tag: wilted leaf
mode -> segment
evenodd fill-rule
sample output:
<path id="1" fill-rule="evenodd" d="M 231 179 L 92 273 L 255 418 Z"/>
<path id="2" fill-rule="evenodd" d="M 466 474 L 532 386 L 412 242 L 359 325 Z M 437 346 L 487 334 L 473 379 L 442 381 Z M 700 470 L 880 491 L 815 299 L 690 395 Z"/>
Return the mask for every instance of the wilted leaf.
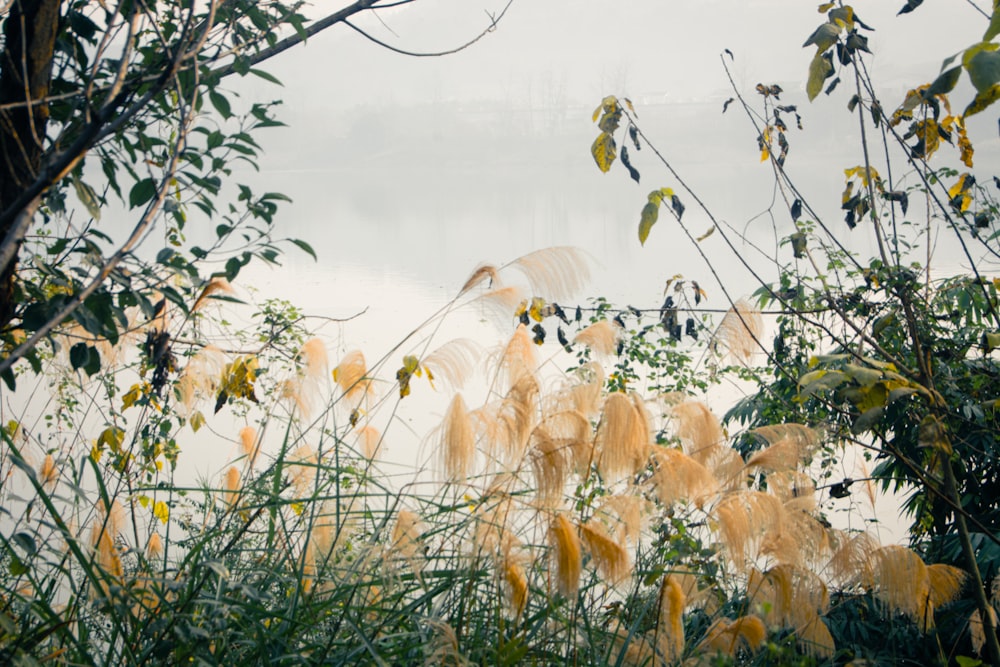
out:
<path id="1" fill-rule="evenodd" d="M 629 172 L 630 176 L 636 183 L 640 183 L 640 175 L 639 173 L 630 162 L 627 146 L 623 144 L 620 151 L 620 155 L 622 163 Z"/>
<path id="2" fill-rule="evenodd" d="M 802 210 L 802 204 L 801 200 L 797 198 L 794 201 L 790 209 L 792 220 L 795 221 L 799 220 L 801 218 Z"/>
<path id="3" fill-rule="evenodd" d="M 790 236 L 790 239 L 793 251 L 793 256 L 798 259 L 806 258 L 807 238 L 804 232 L 796 232 Z"/>
<path id="4" fill-rule="evenodd" d="M 671 193 L 670 197 L 671 199 L 671 206 L 676 215 L 678 219 L 682 218 L 683 214 L 685 210 L 685 207 L 677 195 Z"/>
<path id="5" fill-rule="evenodd" d="M 728 106 L 736 99 L 731 97 L 732 98 L 727 99 L 724 103 L 722 112 L 724 113 L 728 110 Z"/>
<path id="6" fill-rule="evenodd" d="M 640 242 L 643 246 L 648 236 L 652 227 L 656 222 L 658 218 L 659 205 L 649 200 L 642 210 L 638 234 Z"/>
<path id="7" fill-rule="evenodd" d="M 616 157 L 616 144 L 612 135 L 606 132 L 602 132 L 594 142 L 591 148 L 591 152 L 598 166 L 602 172 L 608 172 Z"/>
<path id="8" fill-rule="evenodd" d="M 821 52 L 818 51 L 811 61 L 809 68 L 809 74 L 806 88 L 808 99 L 812 102 L 822 89 L 824 81 L 833 73 L 834 69 L 831 60 Z"/>
<path id="9" fill-rule="evenodd" d="M 1000 98 L 1000 83 L 992 86 L 984 92 L 979 93 L 963 112 L 963 115 L 967 118 L 984 110 L 990 106 Z"/>
<path id="10" fill-rule="evenodd" d="M 715 231 L 715 226 L 713 225 L 705 232 L 701 235 L 696 238 L 696 242 L 700 242 L 711 236 Z"/>

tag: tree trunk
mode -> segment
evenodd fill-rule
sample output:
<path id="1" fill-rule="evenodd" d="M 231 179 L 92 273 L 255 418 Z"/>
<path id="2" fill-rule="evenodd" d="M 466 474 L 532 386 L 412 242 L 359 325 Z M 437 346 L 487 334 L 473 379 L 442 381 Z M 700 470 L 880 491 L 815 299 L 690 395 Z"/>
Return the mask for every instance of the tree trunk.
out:
<path id="1" fill-rule="evenodd" d="M 47 104 L 36 102 L 48 96 L 52 73 L 54 50 L 59 22 L 61 0 L 15 0 L 5 22 L 4 49 L 0 57 L 0 211 L 4 211 L 37 176 L 45 150 L 45 138 L 49 113 Z M 6 266 L 0 268 L 0 331 L 7 327 L 14 315 L 15 303 L 15 277 L 17 261 L 16 255 Z M 5 225 L 0 231 L 0 239 L 6 238 L 10 225 Z"/>

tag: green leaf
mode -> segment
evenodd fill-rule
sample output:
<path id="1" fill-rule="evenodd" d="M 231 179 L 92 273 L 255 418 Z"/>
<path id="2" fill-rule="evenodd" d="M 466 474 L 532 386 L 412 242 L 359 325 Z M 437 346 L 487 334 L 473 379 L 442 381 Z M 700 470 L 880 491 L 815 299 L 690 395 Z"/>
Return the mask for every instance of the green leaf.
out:
<path id="1" fill-rule="evenodd" d="M 990 41 L 1000 33 L 1000 6 L 995 6 L 989 25 L 983 36 L 983 41 L 988 42 Z"/>
<path id="2" fill-rule="evenodd" d="M 863 412 L 851 426 L 851 433 L 857 435 L 870 430 L 878 423 L 884 413 L 884 406 L 875 406 Z"/>
<path id="3" fill-rule="evenodd" d="M 317 254 L 314 250 L 311 245 L 304 241 L 299 239 L 289 239 L 290 242 L 294 244 L 308 254 L 315 260 L 318 260 Z"/>
<path id="4" fill-rule="evenodd" d="M 818 51 L 811 61 L 809 68 L 809 74 L 806 88 L 809 101 L 814 100 L 822 90 L 824 81 L 835 71 L 831 61 L 823 53 Z"/>
<path id="5" fill-rule="evenodd" d="M 231 108 L 229 102 L 226 97 L 214 90 L 210 90 L 209 93 L 209 99 L 213 106 L 223 118 L 227 119 L 232 116 Z"/>
<path id="6" fill-rule="evenodd" d="M 642 210 L 638 234 L 640 242 L 643 246 L 648 236 L 652 227 L 656 222 L 658 218 L 659 205 L 649 200 Z"/>
<path id="7" fill-rule="evenodd" d="M 96 221 L 100 221 L 101 210 L 97 195 L 93 188 L 78 178 L 74 177 L 72 182 L 78 198 L 87 210 L 91 217 Z"/>
<path id="8" fill-rule="evenodd" d="M 153 178 L 147 178 L 139 181 L 131 188 L 129 195 L 130 208 L 135 208 L 146 204 L 156 195 L 156 186 Z"/>
<path id="9" fill-rule="evenodd" d="M 934 95 L 945 94 L 949 93 L 957 84 L 962 70 L 962 66 L 955 66 L 939 75 L 923 93 L 923 99 L 929 99 Z"/>
<path id="10" fill-rule="evenodd" d="M 594 142 L 591 148 L 591 152 L 598 166 L 602 172 L 608 172 L 616 157 L 616 144 L 612 135 L 606 132 L 602 132 Z"/>
<path id="11" fill-rule="evenodd" d="M 250 69 L 249 72 L 271 83 L 281 86 L 283 86 L 282 82 L 278 78 L 267 72 L 259 69 Z"/>
<path id="12" fill-rule="evenodd" d="M 1000 81 L 1000 52 L 997 51 L 998 45 L 994 44 L 979 44 L 967 50 L 963 62 L 971 80 L 978 93 L 982 93 L 988 90 Z"/>

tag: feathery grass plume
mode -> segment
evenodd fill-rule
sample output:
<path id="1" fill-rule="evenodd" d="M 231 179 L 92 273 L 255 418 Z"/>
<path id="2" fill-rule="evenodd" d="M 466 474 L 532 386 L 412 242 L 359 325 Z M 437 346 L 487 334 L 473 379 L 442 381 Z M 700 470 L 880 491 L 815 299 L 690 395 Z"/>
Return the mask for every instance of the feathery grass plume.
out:
<path id="1" fill-rule="evenodd" d="M 931 584 L 926 565 L 918 554 L 907 548 L 897 545 L 888 545 L 874 551 L 871 567 L 871 583 L 874 584 L 876 597 L 890 610 L 903 613 L 912 620 L 925 632 L 934 626 L 934 606 L 932 602 Z"/>
<path id="2" fill-rule="evenodd" d="M 299 357 L 304 366 L 304 372 L 306 376 L 317 380 L 326 376 L 329 365 L 327 352 L 324 342 L 318 338 L 311 338 L 302 347 L 299 353 Z"/>
<path id="3" fill-rule="evenodd" d="M 476 435 L 472 417 L 460 393 L 456 393 L 451 401 L 443 422 L 440 432 L 440 449 L 446 474 L 452 480 L 462 480 L 468 478 L 472 472 L 476 451 Z"/>
<path id="4" fill-rule="evenodd" d="M 572 450 L 565 440 L 550 435 L 547 429 L 540 425 L 532 431 L 528 455 L 536 485 L 537 499 L 544 507 L 555 508 L 561 503 L 567 479 L 571 468 Z"/>
<path id="5" fill-rule="evenodd" d="M 816 574 L 804 568 L 786 564 L 779 564 L 763 573 L 755 569 L 751 571 L 747 589 L 751 602 L 762 614 L 768 623 L 797 630 L 811 624 L 818 615 L 825 614 L 829 608 L 830 600 L 827 587 Z"/>
<path id="6" fill-rule="evenodd" d="M 286 465 L 292 485 L 297 496 L 301 497 L 308 494 L 314 488 L 318 472 L 318 459 L 315 450 L 307 445 L 302 445 L 295 450 L 287 460 Z"/>
<path id="7" fill-rule="evenodd" d="M 606 495 L 601 499 L 595 515 L 600 517 L 613 528 L 618 535 L 620 540 L 627 541 L 637 544 L 641 534 L 644 510 L 648 503 L 647 499 L 635 494 Z"/>
<path id="8" fill-rule="evenodd" d="M 836 648 L 834 639 L 827 625 L 819 615 L 814 615 L 810 622 L 798 628 L 796 632 L 797 645 L 809 655 L 819 660 L 828 660 L 833 658 Z"/>
<path id="9" fill-rule="evenodd" d="M 179 412 L 185 417 L 189 417 L 194 413 L 198 403 L 209 398 L 214 399 L 217 393 L 225 363 L 225 355 L 217 347 L 209 345 L 202 348 L 192 357 L 188 361 L 175 384 L 175 392 L 180 402 Z"/>
<path id="10" fill-rule="evenodd" d="M 599 522 L 591 520 L 580 526 L 581 537 L 588 550 L 599 573 L 612 585 L 617 585 L 629 577 L 632 569 L 628 553 L 624 545 L 613 539 Z"/>
<path id="11" fill-rule="evenodd" d="M 261 443 L 257 440 L 257 432 L 255 428 L 249 425 L 242 427 L 239 433 L 240 443 L 240 449 L 247 462 L 247 467 L 254 467 L 257 457 L 259 453 Z"/>
<path id="12" fill-rule="evenodd" d="M 872 578 L 873 574 L 871 565 L 874 559 L 874 554 L 881 546 L 870 533 L 849 533 L 842 531 L 830 531 L 830 535 L 832 539 L 832 553 L 827 563 L 825 575 L 828 580 L 841 587 L 850 587 L 860 583 L 869 587 L 873 586 Z"/>
<path id="13" fill-rule="evenodd" d="M 576 370 L 573 384 L 567 389 L 557 394 L 556 401 L 560 402 L 567 401 L 569 406 L 589 418 L 595 417 L 599 412 L 602 402 L 602 393 L 605 379 L 604 370 L 598 362 L 589 362 Z"/>
<path id="14" fill-rule="evenodd" d="M 47 454 L 38 472 L 38 480 L 47 491 L 51 493 L 55 486 L 58 479 L 58 472 L 53 454 Z"/>
<path id="15" fill-rule="evenodd" d="M 529 587 L 527 575 L 522 564 L 516 560 L 508 558 L 504 560 L 503 566 L 504 582 L 506 593 L 506 601 L 509 614 L 514 618 L 520 618 L 523 613 L 527 603 Z"/>
<path id="16" fill-rule="evenodd" d="M 634 400 L 628 395 L 620 392 L 612 392 L 605 400 L 595 436 L 595 455 L 598 470 L 607 483 L 613 483 L 623 476 L 635 473 L 645 464 L 651 437 L 648 424 L 643 415 L 637 411 Z"/>
<path id="17" fill-rule="evenodd" d="M 519 324 L 501 354 L 499 363 L 500 375 L 506 382 L 501 392 L 509 391 L 525 378 L 533 375 L 537 367 L 536 348 L 529 330 L 523 324 Z"/>
<path id="18" fill-rule="evenodd" d="M 238 501 L 241 477 L 240 472 L 235 466 L 229 466 L 224 476 L 223 487 L 223 501 L 226 506 L 232 506 Z"/>
<path id="19" fill-rule="evenodd" d="M 483 495 L 479 505 L 475 508 L 475 534 L 473 542 L 475 553 L 501 553 L 511 545 L 507 528 L 512 520 L 512 513 L 514 509 L 513 499 L 505 489 L 509 488 L 512 478 L 500 473 Z"/>
<path id="20" fill-rule="evenodd" d="M 417 514 L 409 510 L 403 509 L 397 513 L 396 522 L 393 528 L 391 540 L 391 548 L 388 554 L 389 560 L 404 560 L 409 563 L 412 570 L 419 575 L 425 564 L 423 556 L 425 545 L 422 535 L 425 531 L 425 527 Z"/>
<path id="21" fill-rule="evenodd" d="M 540 389 L 536 378 L 532 375 L 526 375 L 512 387 L 503 399 L 494 415 L 495 425 L 490 431 L 491 456 L 499 461 L 504 462 L 509 466 L 519 467 L 524 457 L 530 436 L 537 423 L 540 410 Z"/>
<path id="22" fill-rule="evenodd" d="M 356 430 L 358 444 L 357 448 L 364 457 L 370 460 L 374 459 L 378 453 L 381 446 L 382 434 L 378 429 L 370 425 L 366 425 Z"/>
<path id="23" fill-rule="evenodd" d="M 91 537 L 91 547 L 95 553 L 94 562 L 111 579 L 119 582 L 123 576 L 124 569 L 115 540 L 121 533 L 125 520 L 125 510 L 116 499 L 109 507 L 102 501 L 97 504 L 98 513 L 93 522 Z M 100 591 L 93 591 L 93 594 L 107 596 L 110 590 L 108 582 L 102 579 L 100 583 Z"/>
<path id="24" fill-rule="evenodd" d="M 954 601 L 965 585 L 968 575 L 965 571 L 953 566 L 939 563 L 926 566 L 929 580 L 931 601 L 935 610 Z"/>
<path id="25" fill-rule="evenodd" d="M 649 481 L 655 490 L 658 498 L 664 505 L 669 506 L 681 501 L 690 501 L 700 508 L 717 492 L 719 487 L 716 479 L 707 468 L 678 449 L 654 445 L 650 445 L 649 450 L 654 469 Z"/>
<path id="26" fill-rule="evenodd" d="M 757 467 L 770 471 L 793 470 L 808 461 L 819 442 L 819 436 L 815 430 L 801 424 L 777 424 L 750 430 L 751 434 L 767 442 L 769 446 L 750 457 L 746 464 L 748 468 Z"/>
<path id="27" fill-rule="evenodd" d="M 223 277 L 214 277 L 204 287 L 191 308 L 192 313 L 196 312 L 207 303 L 207 299 L 214 294 L 233 294 L 234 290 L 228 280 Z"/>
<path id="28" fill-rule="evenodd" d="M 163 554 L 164 550 L 162 540 L 157 532 L 152 532 L 147 542 L 146 555 L 147 560 L 152 561 L 158 560 Z"/>
<path id="29" fill-rule="evenodd" d="M 682 585 L 674 576 L 667 574 L 663 579 L 660 589 L 657 621 L 655 631 L 655 639 L 654 643 L 663 659 L 669 664 L 677 662 L 684 652 L 685 642 L 683 615 L 686 604 L 686 598 Z"/>
<path id="30" fill-rule="evenodd" d="M 815 487 L 815 481 L 806 473 L 796 469 L 770 473 L 767 477 L 767 486 L 769 491 L 780 499 L 787 510 L 800 510 L 806 512 L 814 510 L 816 506 Z"/>
<path id="31" fill-rule="evenodd" d="M 536 441 L 547 440 L 552 442 L 554 446 L 561 450 L 574 471 L 580 474 L 584 474 L 584 468 L 590 464 L 592 453 L 591 425 L 586 415 L 574 409 L 567 409 L 547 412 L 532 432 L 532 447 Z"/>
<path id="32" fill-rule="evenodd" d="M 753 355 L 759 348 L 759 341 L 763 331 L 763 321 L 760 313 L 744 300 L 739 300 L 729 309 L 713 335 L 711 346 L 716 349 L 720 345 L 725 347 L 731 357 L 738 362 L 749 363 Z"/>
<path id="33" fill-rule="evenodd" d="M 490 320 L 499 327 L 505 330 L 521 304 L 526 299 L 522 288 L 515 286 L 508 286 L 492 289 L 478 296 L 469 303 L 478 305 L 481 309 L 485 318 Z"/>
<path id="34" fill-rule="evenodd" d="M 783 510 L 780 521 L 766 531 L 760 544 L 759 553 L 768 556 L 779 563 L 803 566 L 822 563 L 830 552 L 830 542 L 827 528 L 812 515 L 799 509 L 794 505 L 782 504 Z"/>
<path id="35" fill-rule="evenodd" d="M 454 629 L 445 621 L 426 619 L 425 622 L 432 632 L 431 636 L 424 646 L 424 667 L 467 667 L 473 665 L 460 651 L 458 638 Z"/>
<path id="36" fill-rule="evenodd" d="M 722 498 L 712 511 L 719 526 L 719 538 L 731 553 L 734 565 L 738 568 L 745 567 L 757 554 L 751 554 L 751 550 L 760 543 L 766 533 L 780 526 L 785 514 L 784 509 L 779 499 L 772 495 L 759 491 L 747 490 L 732 493 Z"/>
<path id="37" fill-rule="evenodd" d="M 764 622 L 758 617 L 754 615 L 746 615 L 733 620 L 726 617 L 720 617 L 711 624 L 696 649 L 696 653 L 722 653 L 734 658 L 738 650 L 744 649 L 752 652 L 757 650 L 766 641 L 767 631 Z"/>
<path id="38" fill-rule="evenodd" d="M 611 320 L 601 320 L 581 330 L 574 338 L 572 342 L 584 345 L 597 355 L 605 357 L 613 355 L 617 352 L 617 346 L 623 334 L 621 326 Z"/>
<path id="39" fill-rule="evenodd" d="M 582 250 L 572 247 L 550 247 L 529 253 L 511 262 L 510 266 L 519 270 L 526 277 L 534 295 L 545 295 L 548 299 L 561 300 L 571 298 L 583 287 L 590 278 L 589 261 L 586 255 Z"/>
<path id="40" fill-rule="evenodd" d="M 367 376 L 367 366 L 363 352 L 354 349 L 346 354 L 332 372 L 333 379 L 341 390 L 343 394 L 351 403 L 351 408 L 357 407 L 370 393 L 371 381 Z"/>
<path id="41" fill-rule="evenodd" d="M 433 379 L 443 381 L 455 389 L 461 389 L 468 378 L 472 373 L 473 369 L 483 356 L 483 350 L 477 343 L 469 339 L 455 339 L 444 344 L 424 357 L 421 364 Z"/>
<path id="42" fill-rule="evenodd" d="M 986 642 L 986 625 L 984 623 L 979 609 L 976 609 L 970 616 L 968 621 L 970 637 L 973 648 L 976 654 L 981 656 L 983 648 Z M 987 609 L 991 619 L 990 625 L 997 628 L 998 622 L 997 613 L 992 606 L 988 606 Z"/>
<path id="43" fill-rule="evenodd" d="M 496 266 L 488 264 L 481 264 L 473 272 L 459 291 L 459 295 L 464 294 L 485 280 L 489 278 L 489 288 L 500 287 L 500 282 L 498 270 Z"/>
<path id="44" fill-rule="evenodd" d="M 674 423 L 674 433 L 680 440 L 685 452 L 694 459 L 704 465 L 712 459 L 714 453 L 723 446 L 726 440 L 725 432 L 719 420 L 703 402 L 695 400 L 688 400 L 676 405 L 669 411 Z"/>
<path id="45" fill-rule="evenodd" d="M 288 378 L 281 382 L 279 390 L 281 399 L 288 404 L 290 412 L 297 412 L 300 418 L 304 420 L 308 420 L 312 412 L 312 407 L 311 400 L 302 378 Z"/>
<path id="46" fill-rule="evenodd" d="M 550 527 L 548 536 L 551 553 L 551 558 L 554 564 L 556 590 L 565 597 L 570 598 L 575 596 L 579 586 L 582 569 L 582 554 L 580 538 L 577 528 L 564 514 L 560 513 L 555 516 Z"/>

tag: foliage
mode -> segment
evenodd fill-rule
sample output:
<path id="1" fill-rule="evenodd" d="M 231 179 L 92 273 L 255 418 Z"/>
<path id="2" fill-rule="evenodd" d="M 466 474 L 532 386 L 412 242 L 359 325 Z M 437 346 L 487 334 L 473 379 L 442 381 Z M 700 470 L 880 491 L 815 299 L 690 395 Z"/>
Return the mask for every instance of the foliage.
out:
<path id="1" fill-rule="evenodd" d="M 849 6 L 823 5 L 805 92 L 813 99 L 830 76 L 856 82 L 847 110 L 861 122 L 864 163 L 838 170 L 833 190 L 850 232 L 838 233 L 794 185 L 786 119 L 802 117 L 780 86 L 759 84 L 752 102 L 734 85 L 734 100 L 746 113 L 793 224 L 783 231 L 772 279 L 761 274 L 755 305 L 680 275 L 668 279 L 660 309 L 618 308 L 601 299 L 569 308 L 588 272 L 581 252 L 556 247 L 474 271 L 455 299 L 371 365 L 361 350 L 340 350 L 335 364 L 313 321 L 285 300 L 244 303 L 231 283 L 251 259 L 279 260 L 273 225 L 282 197 L 234 186 L 234 204 L 220 211 L 233 159 L 256 160 L 254 133 L 274 124 L 270 104 L 244 109 L 222 83 L 233 73 L 256 73 L 256 63 L 312 30 L 292 6 L 255 3 L 98 7 L 70 2 L 52 27 L 51 77 L 38 68 L 42 105 L 1 102 L 48 128 L 39 154 L 22 163 L 16 194 L 0 197 L 11 292 L 3 324 L 5 379 L 11 395 L 0 432 L 0 656 L 10 663 L 123 664 L 843 664 L 851 661 L 976 664 L 975 654 L 995 661 L 996 525 L 997 283 L 980 273 L 987 265 L 969 258 L 973 274 L 939 278 L 925 263 L 929 228 L 941 226 L 995 258 L 997 204 L 973 173 L 930 165 L 952 140 L 966 169 L 975 155 L 963 118 L 991 102 L 993 42 L 974 45 L 944 78 L 909 92 L 894 113 L 884 112 L 864 63 L 866 26 Z M 640 147 L 670 173 L 670 186 L 651 190 L 639 214 L 639 242 L 647 242 L 663 208 L 713 269 L 705 241 L 711 233 L 740 259 L 733 228 L 717 220 L 639 126 L 632 102 L 609 95 L 593 114 L 600 131 L 590 153 L 603 172 L 618 162 L 638 182 Z M 877 487 L 904 492 L 913 520 L 910 546 L 882 545 L 867 531 L 832 525 L 842 504 L 866 497 L 873 513 Z M 467 308 L 498 313 L 504 338 L 491 356 L 468 338 L 441 342 L 438 334 Z M 445 415 L 424 440 L 414 467 L 398 473 L 385 451 L 396 441 L 414 449 L 398 425 L 427 414 Z M 116 243 L 98 222 L 115 201 L 140 217 L 130 237 Z M 961 66 L 978 92 L 963 116 L 951 114 L 949 99 Z M 733 383 L 749 393 L 720 421 L 708 404 Z M 874 235 L 877 256 L 859 259 L 839 240 L 846 233 Z M 859 479 L 835 476 L 855 447 L 876 466 Z M 184 464 L 194 446 L 218 465 L 200 480 Z M 693 236 L 683 218 L 688 204 L 712 220 L 710 233 Z M 211 243 L 186 238 L 203 214 L 217 221 Z M 156 225 L 163 248 L 150 256 L 137 247 Z M 359 2 L 330 17 L 333 22 L 378 3 Z M 36 393 L 16 381 L 29 373 L 45 383 Z M 18 27 L 8 17 L 5 52 Z M 996 7 L 985 40 L 997 36 Z"/>

